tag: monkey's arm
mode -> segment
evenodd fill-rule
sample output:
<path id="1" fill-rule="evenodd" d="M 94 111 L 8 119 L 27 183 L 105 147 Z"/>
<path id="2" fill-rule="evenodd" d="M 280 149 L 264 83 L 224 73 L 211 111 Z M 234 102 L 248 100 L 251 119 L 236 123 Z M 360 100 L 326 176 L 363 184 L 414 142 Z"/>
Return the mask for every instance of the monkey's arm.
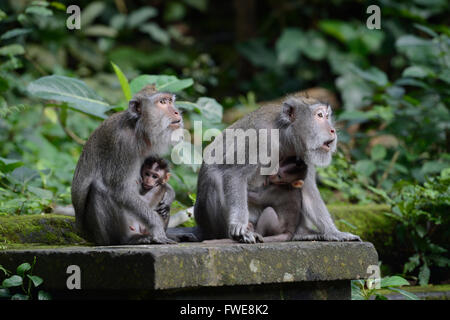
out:
<path id="1" fill-rule="evenodd" d="M 249 216 L 247 192 L 247 180 L 245 174 L 235 170 L 227 170 L 223 172 L 223 190 L 224 202 L 227 206 L 224 210 L 225 218 L 227 222 L 228 232 L 229 237 L 236 240 L 246 243 L 252 243 L 261 242 L 262 237 L 258 234 L 248 229 Z"/>
<path id="2" fill-rule="evenodd" d="M 122 185 L 120 196 L 116 201 L 118 201 L 122 208 L 120 209 L 125 209 L 126 214 L 130 215 L 139 221 L 141 221 L 149 231 L 149 235 L 152 243 L 176 243 L 167 237 L 164 230 L 164 225 L 162 219 L 159 217 L 157 212 L 149 207 L 148 203 L 141 197 L 137 191 L 132 188 L 127 188 L 127 185 Z"/>
<path id="3" fill-rule="evenodd" d="M 311 166 L 308 171 L 302 191 L 302 212 L 305 218 L 309 220 L 318 228 L 319 232 L 318 234 L 311 233 L 305 234 L 304 232 L 306 229 L 303 224 L 298 227 L 294 235 L 293 240 L 314 240 L 337 241 L 351 241 L 357 240 L 362 241 L 359 237 L 350 233 L 342 232 L 337 229 L 325 204 L 320 195 L 315 178 L 315 169 Z"/>
<path id="4" fill-rule="evenodd" d="M 155 209 L 160 215 L 165 216 L 170 214 L 170 207 L 175 198 L 176 195 L 174 189 L 167 183 L 163 186 L 165 190 L 165 191 L 163 196 L 161 200 L 157 205 Z"/>

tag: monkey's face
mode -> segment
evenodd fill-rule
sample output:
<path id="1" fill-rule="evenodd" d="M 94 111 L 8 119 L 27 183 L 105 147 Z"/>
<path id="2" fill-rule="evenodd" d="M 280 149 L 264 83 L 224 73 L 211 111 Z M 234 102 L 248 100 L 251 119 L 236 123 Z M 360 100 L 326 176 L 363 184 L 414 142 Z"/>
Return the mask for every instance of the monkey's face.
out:
<path id="1" fill-rule="evenodd" d="M 149 140 L 151 148 L 153 154 L 160 155 L 167 154 L 171 146 L 178 142 L 179 138 L 174 140 L 173 136 L 174 131 L 183 127 L 183 121 L 180 112 L 175 106 L 175 94 L 160 92 L 151 94 L 143 93 L 138 93 L 129 103 L 129 111 L 132 118 L 137 119 L 136 124 L 136 131 L 143 135 Z"/>
<path id="2" fill-rule="evenodd" d="M 331 107 L 312 99 L 291 99 L 287 102 L 291 108 L 291 118 L 293 118 L 291 127 L 294 135 L 296 154 L 304 159 L 305 162 L 318 166 L 327 166 L 331 161 L 332 153 L 336 151 L 337 137 L 335 129 L 332 123 L 332 114 Z"/>
<path id="3" fill-rule="evenodd" d="M 166 183 L 170 177 L 170 173 L 169 173 L 165 170 L 160 168 L 157 163 L 155 163 L 151 166 L 143 166 L 141 172 L 142 184 L 142 188 L 147 191 L 150 190 L 155 187 Z"/>
<path id="4" fill-rule="evenodd" d="M 168 93 L 158 93 L 151 96 L 152 103 L 156 108 L 153 112 L 156 117 L 161 120 L 162 128 L 170 128 L 172 131 L 183 127 L 183 121 L 181 115 L 179 111 L 175 106 L 175 95 Z"/>

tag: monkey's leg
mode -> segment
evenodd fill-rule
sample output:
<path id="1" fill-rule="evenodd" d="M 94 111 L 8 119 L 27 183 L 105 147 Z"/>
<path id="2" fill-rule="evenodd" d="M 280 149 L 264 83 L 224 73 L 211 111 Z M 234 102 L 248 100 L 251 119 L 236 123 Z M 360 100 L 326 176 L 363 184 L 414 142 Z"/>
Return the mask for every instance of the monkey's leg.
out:
<path id="1" fill-rule="evenodd" d="M 148 230 L 148 235 L 146 235 L 150 240 L 151 243 L 158 244 L 172 244 L 177 243 L 167 237 L 164 228 L 163 222 L 156 211 L 151 209 L 139 194 L 131 192 L 124 187 L 123 192 L 116 201 L 118 203 L 118 207 L 121 213 L 123 221 L 129 221 L 128 224 L 125 224 L 121 230 L 121 242 L 124 244 L 129 244 L 129 241 L 134 241 L 134 234 L 131 240 L 128 238 L 133 234 L 130 234 L 129 225 L 134 225 L 134 221 L 142 225 L 144 229 Z"/>
<path id="2" fill-rule="evenodd" d="M 113 218 L 115 206 L 114 202 L 108 194 L 104 192 L 104 188 L 97 182 L 93 182 L 90 187 L 86 199 L 86 204 L 84 216 L 82 223 L 82 233 L 88 240 L 93 242 L 97 245 L 105 245 L 118 244 L 118 239 L 116 236 L 118 232 Z"/>
<path id="3" fill-rule="evenodd" d="M 360 237 L 346 232 L 342 232 L 337 229 L 325 204 L 321 197 L 315 181 L 315 171 L 312 167 L 308 172 L 302 191 L 302 210 L 303 216 L 314 224 L 318 229 L 320 234 L 305 234 L 301 233 L 306 229 L 299 228 L 294 235 L 293 240 L 313 240 L 336 241 L 361 241 Z"/>
<path id="4" fill-rule="evenodd" d="M 256 232 L 264 237 L 269 236 L 278 235 L 283 233 L 278 216 L 274 209 L 271 207 L 266 207 L 262 212 L 257 222 L 256 227 Z"/>
<path id="5" fill-rule="evenodd" d="M 224 213 L 227 223 L 227 229 L 229 237 L 240 242 L 247 243 L 254 243 L 262 241 L 262 236 L 256 232 L 256 233 L 248 229 L 249 217 L 247 191 L 247 184 L 242 180 L 242 176 L 237 172 L 231 170 L 223 173 L 223 188 L 224 202 L 229 205 L 225 207 Z M 224 210 L 222 207 L 220 210 Z"/>

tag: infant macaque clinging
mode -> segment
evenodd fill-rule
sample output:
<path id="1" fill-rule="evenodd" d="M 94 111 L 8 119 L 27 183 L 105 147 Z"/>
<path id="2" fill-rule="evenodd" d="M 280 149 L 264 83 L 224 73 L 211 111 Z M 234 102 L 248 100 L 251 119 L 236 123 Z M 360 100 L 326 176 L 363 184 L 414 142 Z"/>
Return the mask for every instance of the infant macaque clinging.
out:
<path id="1" fill-rule="evenodd" d="M 141 178 L 140 176 L 141 188 L 140 193 L 148 203 L 152 209 L 158 207 L 157 211 L 162 220 L 163 220 L 165 229 L 167 229 L 170 216 L 170 206 L 175 198 L 175 193 L 171 186 L 168 183 L 170 175 L 168 163 L 164 159 L 152 157 L 148 157 L 145 161 L 141 168 Z M 164 205 L 160 205 L 162 201 Z"/>

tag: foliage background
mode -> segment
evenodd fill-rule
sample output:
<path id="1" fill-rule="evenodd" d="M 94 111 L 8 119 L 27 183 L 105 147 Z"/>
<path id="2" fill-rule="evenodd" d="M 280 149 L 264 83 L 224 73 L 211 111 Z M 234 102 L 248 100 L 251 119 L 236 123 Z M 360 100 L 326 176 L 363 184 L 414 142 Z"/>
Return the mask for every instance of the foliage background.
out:
<path id="1" fill-rule="evenodd" d="M 450 95 L 449 4 L 446 0 L 380 1 L 370 2 L 350 0 L 316 1 L 285 0 L 242 1 L 180 0 L 77 2 L 82 9 L 80 30 L 69 30 L 65 27 L 69 2 L 11 1 L 0 2 L 0 214 L 6 215 L 50 212 L 55 204 L 69 204 L 72 175 L 84 141 L 99 124 L 102 117 L 126 107 L 127 101 L 116 73 L 131 81 L 141 75 L 172 75 L 192 82 L 178 91 L 179 100 L 189 102 L 184 105 L 186 125 L 191 128 L 193 119 L 203 118 L 207 126 L 222 129 L 233 119 L 257 107 L 257 102 L 272 100 L 300 90 L 318 87 L 328 89 L 328 101 L 335 101 L 334 110 L 340 137 L 339 149 L 331 166 L 318 171 L 322 194 L 328 203 L 359 204 L 388 203 L 392 210 L 386 214 L 398 221 L 396 247 L 406 248 L 404 259 L 393 269 L 423 283 L 448 281 L 449 219 L 450 116 L 448 108 Z M 109 106 L 99 117 L 79 110 L 82 106 L 72 102 L 48 99 L 30 90 L 29 84 L 49 74 L 81 79 L 89 91 Z M 191 206 L 195 195 L 197 166 L 175 166 L 173 184 L 177 192 L 177 207 Z M 380 30 L 368 30 L 366 7 L 371 4 L 379 5 L 382 13 Z"/>

